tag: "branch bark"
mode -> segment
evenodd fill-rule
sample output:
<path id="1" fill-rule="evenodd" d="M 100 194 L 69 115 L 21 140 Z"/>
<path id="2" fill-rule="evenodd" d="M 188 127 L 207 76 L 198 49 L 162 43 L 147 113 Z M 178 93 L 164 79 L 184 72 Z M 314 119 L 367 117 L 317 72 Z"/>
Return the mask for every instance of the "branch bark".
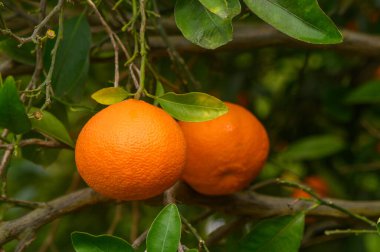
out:
<path id="1" fill-rule="evenodd" d="M 227 196 L 210 197 L 199 194 L 190 189 L 187 185 L 181 184 L 177 189 L 176 196 L 178 202 L 193 205 L 198 205 L 206 207 L 229 214 L 244 216 L 251 216 L 257 219 L 283 215 L 288 215 L 298 211 L 309 209 L 314 203 L 312 202 L 290 198 L 277 197 L 254 193 L 245 192 Z M 32 211 L 20 218 L 14 220 L 6 221 L 0 224 L 0 245 L 22 236 L 25 231 L 36 231 L 41 227 L 63 215 L 69 214 L 84 207 L 110 201 L 110 200 L 97 194 L 91 188 L 86 188 L 66 195 L 46 203 L 46 207 L 39 208 Z M 373 218 L 380 216 L 380 201 L 351 201 L 335 199 L 331 199 L 332 202 L 354 213 Z M 311 216 L 320 216 L 338 218 L 349 218 L 346 214 L 326 206 L 320 206 L 306 213 Z"/>
<path id="2" fill-rule="evenodd" d="M 330 45 L 318 45 L 301 42 L 284 35 L 268 25 L 259 25 L 237 24 L 234 28 L 234 37 L 232 41 L 217 49 L 217 51 L 228 51 L 245 50 L 264 47 L 277 46 L 317 49 L 336 50 L 344 52 L 359 54 L 371 57 L 376 57 L 380 56 L 380 36 L 371 35 L 363 33 L 343 29 L 344 42 L 340 44 Z M 167 37 L 167 38 L 171 45 L 179 51 L 196 53 L 215 52 L 212 50 L 208 50 L 191 43 L 181 35 L 172 35 Z M 159 36 L 152 36 L 148 38 L 152 50 L 167 50 L 167 46 L 164 40 Z M 171 27 L 166 21 L 166 26 Z"/>

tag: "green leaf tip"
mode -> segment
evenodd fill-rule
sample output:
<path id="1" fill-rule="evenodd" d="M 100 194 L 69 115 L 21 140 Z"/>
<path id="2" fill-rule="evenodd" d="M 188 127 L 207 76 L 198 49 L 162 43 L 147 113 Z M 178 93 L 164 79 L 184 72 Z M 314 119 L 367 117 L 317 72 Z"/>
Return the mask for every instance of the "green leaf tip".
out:
<path id="1" fill-rule="evenodd" d="M 225 103 L 213 96 L 204 93 L 198 92 L 192 92 L 184 94 L 177 94 L 172 92 L 168 92 L 156 98 L 161 107 L 172 116 L 177 119 L 181 121 L 194 122 L 199 122 L 211 120 L 223 115 L 228 112 L 228 108 Z"/>
<path id="2" fill-rule="evenodd" d="M 92 99 L 93 99 L 97 102 L 104 105 L 111 105 L 122 101 L 131 95 L 131 94 L 124 89 L 120 87 L 107 87 L 109 88 L 104 88 L 97 91 L 91 95 Z"/>
<path id="3" fill-rule="evenodd" d="M 177 206 L 174 204 L 169 204 L 160 211 L 153 222 L 148 232 L 146 243 L 147 252 L 165 251 L 166 252 L 176 252 L 178 248 L 181 236 L 181 220 L 179 212 Z"/>
<path id="4" fill-rule="evenodd" d="M 316 0 L 301 1 L 287 0 L 244 0 L 249 9 L 260 18 L 278 30 L 294 38 L 308 43 L 319 44 L 334 44 L 341 43 L 343 40 L 342 34 L 338 29 L 333 22 L 323 11 Z"/>
<path id="5" fill-rule="evenodd" d="M 134 251 L 131 245 L 127 242 L 121 238 L 115 236 L 107 235 L 100 235 L 96 236 L 88 233 L 75 231 L 71 234 L 71 238 L 72 244 L 76 252 L 94 252 L 92 251 L 102 252 L 119 251 L 132 252 Z"/>

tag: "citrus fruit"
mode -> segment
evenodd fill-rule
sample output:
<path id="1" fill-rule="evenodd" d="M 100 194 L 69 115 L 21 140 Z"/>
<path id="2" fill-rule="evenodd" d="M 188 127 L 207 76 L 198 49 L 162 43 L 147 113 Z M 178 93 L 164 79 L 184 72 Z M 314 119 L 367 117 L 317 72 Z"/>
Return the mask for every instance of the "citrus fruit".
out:
<path id="1" fill-rule="evenodd" d="M 322 177 L 318 176 L 309 176 L 304 179 L 304 183 L 310 187 L 313 190 L 321 197 L 325 197 L 329 195 L 329 187 L 325 180 Z M 291 196 L 294 198 L 311 198 L 313 197 L 306 192 L 300 189 L 295 189 Z"/>
<path id="2" fill-rule="evenodd" d="M 179 122 L 185 137 L 187 144 L 187 159 L 182 178 L 186 182 L 194 189 L 201 193 L 209 195 L 221 195 L 233 193 L 242 189 L 250 183 L 259 173 L 267 157 L 269 148 L 269 140 L 265 129 L 255 116 L 244 108 L 238 105 L 225 102 L 229 109 L 227 113 L 213 120 L 202 122 Z"/>
<path id="3" fill-rule="evenodd" d="M 179 178 L 184 167 L 186 148 L 185 140 L 180 128 L 173 118 L 161 109 L 142 101 L 131 99 L 111 105 L 96 114 L 85 124 L 78 137 L 75 152 L 75 159 L 79 173 L 86 183 L 96 191 L 111 198 L 122 200 L 142 200 L 158 195 L 173 185 Z"/>

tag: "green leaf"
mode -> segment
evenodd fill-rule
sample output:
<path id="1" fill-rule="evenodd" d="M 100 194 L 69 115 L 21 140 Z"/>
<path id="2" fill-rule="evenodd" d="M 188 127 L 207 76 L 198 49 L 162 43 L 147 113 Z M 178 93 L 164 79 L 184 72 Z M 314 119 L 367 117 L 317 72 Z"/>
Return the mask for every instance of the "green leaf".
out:
<path id="1" fill-rule="evenodd" d="M 74 147 L 74 143 L 62 122 L 57 119 L 54 115 L 46 111 L 41 112 L 38 108 L 31 108 L 30 112 L 33 113 L 42 113 L 41 117 L 43 118 L 39 119 L 40 120 L 33 118 L 31 120 L 33 129 L 39 132 L 55 139 L 68 145 L 72 147 Z"/>
<path id="2" fill-rule="evenodd" d="M 198 252 L 199 250 L 194 248 L 193 249 L 189 249 L 185 251 L 187 252 Z"/>
<path id="3" fill-rule="evenodd" d="M 0 52 L 3 53 L 12 59 L 23 64 L 30 65 L 34 65 L 35 63 L 35 57 L 32 53 L 32 52 L 35 48 L 33 43 L 28 43 L 24 44 L 20 47 L 19 48 L 19 44 L 16 40 L 8 38 L 7 39 L 1 40 L 0 43 Z"/>
<path id="4" fill-rule="evenodd" d="M 56 96 L 73 99 L 75 95 L 80 91 L 77 90 L 83 91 L 89 68 L 89 53 L 91 45 L 91 35 L 90 28 L 85 15 L 81 15 L 81 16 L 65 20 L 63 27 L 63 37 L 58 47 L 54 69 L 52 77 L 52 85 Z M 51 59 L 50 50 L 46 50 L 45 55 L 46 69 L 50 65 Z M 52 48 L 55 41 L 51 40 L 47 48 Z"/>
<path id="5" fill-rule="evenodd" d="M 347 103 L 354 104 L 359 104 L 376 103 L 380 103 L 380 81 L 371 81 L 369 82 L 364 84 L 360 86 L 355 89 L 350 93 L 348 95 L 345 100 Z"/>
<path id="6" fill-rule="evenodd" d="M 97 102 L 101 104 L 108 105 L 114 104 L 122 101 L 131 95 L 131 94 L 124 89 L 125 88 L 117 87 L 107 87 L 109 88 L 104 88 L 97 91 L 90 96 Z"/>
<path id="7" fill-rule="evenodd" d="M 6 128 L 16 134 L 26 133 L 31 127 L 31 123 L 26 113 L 24 106 L 20 100 L 15 81 L 13 77 L 9 76 L 6 79 L 2 87 L 0 87 L 0 128 Z"/>
<path id="8" fill-rule="evenodd" d="M 317 136 L 312 136 L 304 138 L 295 143 L 291 144 L 285 152 L 281 154 L 281 157 L 288 159 L 299 160 L 310 160 L 323 158 L 334 154 L 342 150 L 345 146 L 343 139 L 338 136 L 328 135 L 315 135 Z"/>
<path id="9" fill-rule="evenodd" d="M 197 0 L 177 0 L 174 12 L 176 24 L 186 39 L 190 40 L 191 42 L 208 49 L 214 49 L 223 45 L 232 40 L 232 26 L 231 19 L 224 19 L 210 12 Z"/>
<path id="10" fill-rule="evenodd" d="M 175 204 L 169 204 L 157 215 L 150 228 L 147 236 L 146 243 L 147 252 L 159 252 L 157 251 L 166 252 L 176 252 L 178 248 L 180 240 L 181 234 L 181 221 L 179 213 L 177 208 Z"/>
<path id="11" fill-rule="evenodd" d="M 156 85 L 155 96 L 157 97 L 162 96 L 165 92 L 164 88 L 161 82 L 159 81 L 158 80 Z M 154 105 L 157 106 L 158 104 L 158 100 L 156 99 L 154 101 Z"/>
<path id="12" fill-rule="evenodd" d="M 170 92 L 156 98 L 163 109 L 175 118 L 182 121 L 195 122 L 199 122 L 211 120 L 216 118 L 228 112 L 228 108 L 223 102 L 216 98 L 210 95 L 203 93 L 198 92 L 194 92 L 183 94 L 177 94 Z"/>
<path id="13" fill-rule="evenodd" d="M 304 225 L 304 219 L 305 217 L 303 213 L 299 213 L 293 216 L 283 216 L 275 218 L 269 219 L 259 222 L 247 236 L 243 240 L 239 252 L 253 252 L 251 251 L 259 252 L 280 251 L 293 252 L 297 252 L 299 249 L 303 235 Z"/>
<path id="14" fill-rule="evenodd" d="M 208 11 L 217 15 L 223 19 L 230 18 L 232 18 L 237 15 L 241 12 L 241 6 L 239 0 L 199 0 L 199 1 L 203 6 L 207 8 Z"/>
<path id="15" fill-rule="evenodd" d="M 71 235 L 72 244 L 76 252 L 114 252 L 119 251 L 128 252 L 132 252 L 134 251 L 131 245 L 127 242 L 121 238 L 109 235 L 103 235 L 95 236 L 87 233 L 81 232 L 73 232 Z"/>
<path id="16" fill-rule="evenodd" d="M 260 18 L 280 31 L 296 39 L 306 42 L 318 44 L 333 44 L 342 42 L 342 35 L 331 20 L 322 10 L 319 6 L 316 0 L 297 1 L 291 0 L 244 0 L 247 6 Z"/>

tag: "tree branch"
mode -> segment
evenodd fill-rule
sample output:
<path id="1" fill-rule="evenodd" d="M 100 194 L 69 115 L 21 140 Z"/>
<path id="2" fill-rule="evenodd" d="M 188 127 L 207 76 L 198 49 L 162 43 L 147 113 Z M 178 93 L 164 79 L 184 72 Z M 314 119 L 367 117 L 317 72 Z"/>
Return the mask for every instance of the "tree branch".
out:
<path id="1" fill-rule="evenodd" d="M 22 236 L 25 231 L 29 232 L 38 230 L 39 228 L 63 215 L 73 212 L 83 207 L 107 201 L 109 200 L 101 196 L 90 189 L 84 189 L 61 197 L 46 203 L 46 207 L 36 209 L 17 219 L 9 221 L 2 222 L 0 226 L 0 245 L 19 237 Z"/>
<path id="2" fill-rule="evenodd" d="M 244 192 L 226 196 L 211 197 L 202 195 L 195 192 L 185 185 L 181 183 L 176 192 L 176 197 L 179 202 L 192 205 L 200 205 L 229 214 L 244 216 L 253 216 L 258 219 L 276 216 L 293 214 L 294 212 L 306 210 L 316 203 L 307 201 L 290 198 L 277 197 L 253 193 Z M 100 203 L 106 202 L 110 200 L 97 194 L 91 188 L 86 188 L 66 195 L 46 203 L 46 207 L 38 208 L 19 218 L 14 220 L 6 221 L 0 224 L 0 245 L 19 237 L 26 229 L 35 231 L 46 224 L 63 215 L 71 213 L 84 207 Z M 329 199 L 337 205 L 348 210 L 353 213 L 373 218 L 380 216 L 380 201 L 352 201 L 333 199 Z M 349 216 L 335 209 L 325 206 L 320 206 L 306 213 L 307 215 L 340 218 L 348 218 Z"/>
<path id="3" fill-rule="evenodd" d="M 376 57 L 380 56 L 380 36 L 371 35 L 363 33 L 343 29 L 344 43 L 333 45 L 320 45 L 304 43 L 291 38 L 279 32 L 270 26 L 268 25 L 259 25 L 237 24 L 234 28 L 234 37 L 232 41 L 216 50 L 219 51 L 244 50 L 272 46 L 281 46 L 303 48 L 336 50 L 344 52 L 354 53 L 372 57 Z M 181 35 L 172 35 L 167 38 L 171 45 L 179 51 L 186 52 L 194 52 L 199 53 L 210 52 L 214 52 L 214 50 L 208 50 L 191 43 Z M 149 36 L 149 43 L 152 50 L 167 50 L 167 44 L 161 36 Z M 172 27 L 166 21 L 166 26 Z"/>

